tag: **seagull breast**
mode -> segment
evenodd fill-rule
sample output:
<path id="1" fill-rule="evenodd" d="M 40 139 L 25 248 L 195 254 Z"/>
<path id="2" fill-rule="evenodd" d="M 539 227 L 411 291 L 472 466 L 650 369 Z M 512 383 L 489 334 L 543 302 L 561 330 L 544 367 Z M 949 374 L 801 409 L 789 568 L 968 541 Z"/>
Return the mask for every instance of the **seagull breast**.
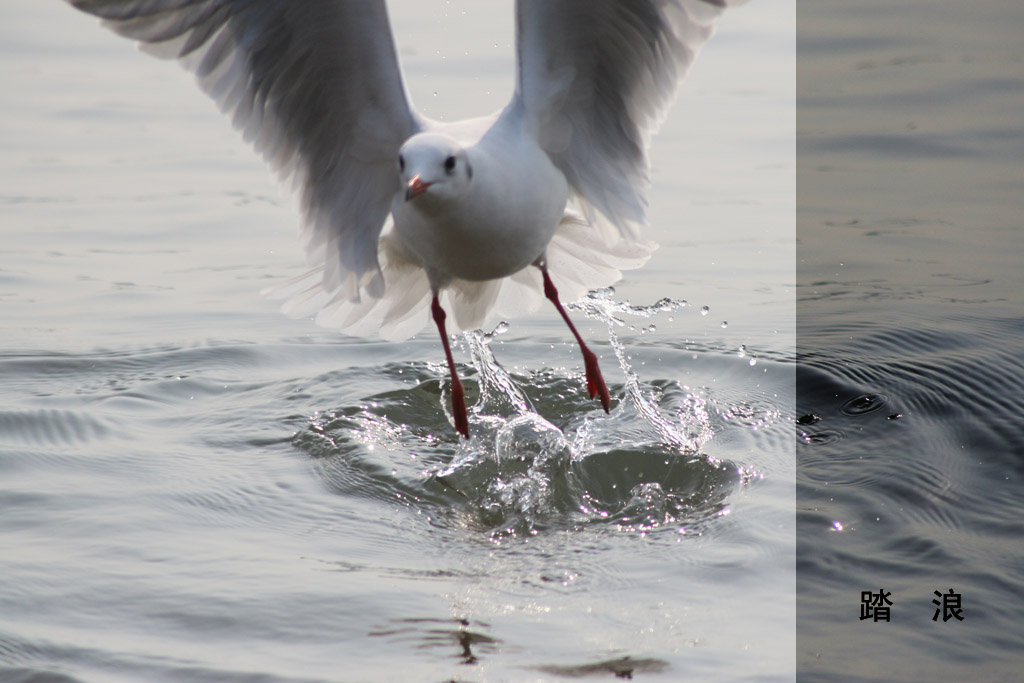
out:
<path id="1" fill-rule="evenodd" d="M 503 115 L 474 143 L 465 148 L 465 157 L 469 165 L 469 180 L 461 192 L 433 192 L 435 185 L 408 201 L 404 191 L 393 202 L 392 211 L 397 235 L 408 249 L 419 259 L 437 285 L 443 285 L 452 278 L 480 281 L 505 277 L 531 265 L 542 256 L 565 212 L 568 190 L 565 177 L 514 116 Z M 447 132 L 458 140 L 458 124 L 453 124 Z"/>

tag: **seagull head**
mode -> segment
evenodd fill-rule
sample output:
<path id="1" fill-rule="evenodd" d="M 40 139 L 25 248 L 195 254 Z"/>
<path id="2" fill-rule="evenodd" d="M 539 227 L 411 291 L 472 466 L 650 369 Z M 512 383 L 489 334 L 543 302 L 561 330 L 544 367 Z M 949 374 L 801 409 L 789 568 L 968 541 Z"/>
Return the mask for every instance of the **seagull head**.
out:
<path id="1" fill-rule="evenodd" d="M 422 195 L 440 200 L 458 198 L 468 187 L 472 178 L 472 169 L 465 149 L 454 139 L 438 133 L 420 133 L 407 140 L 400 150 L 398 158 L 399 172 L 407 203 Z"/>

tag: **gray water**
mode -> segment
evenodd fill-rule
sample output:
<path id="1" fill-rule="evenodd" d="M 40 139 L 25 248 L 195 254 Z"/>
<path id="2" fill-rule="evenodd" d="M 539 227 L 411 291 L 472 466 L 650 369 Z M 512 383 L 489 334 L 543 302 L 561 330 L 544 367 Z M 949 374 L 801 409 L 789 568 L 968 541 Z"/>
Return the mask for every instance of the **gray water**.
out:
<path id="1" fill-rule="evenodd" d="M 793 2 L 762 0 L 728 14 L 686 83 L 654 146 L 649 237 L 663 245 L 647 266 L 571 311 L 599 355 L 614 398 L 610 417 L 586 397 L 578 352 L 553 309 L 510 321 L 493 335 L 460 338 L 455 350 L 469 395 L 474 440 L 459 441 L 445 414 L 447 388 L 440 344 L 430 331 L 402 345 L 347 337 L 280 314 L 258 291 L 303 271 L 296 210 L 263 166 L 178 66 L 152 59 L 59 1 L 7 0 L 0 6 L 0 379 L 0 681 L 542 681 L 620 675 L 653 680 L 791 680 L 795 674 L 794 398 Z M 511 3 L 483 11 L 478 2 L 391 2 L 394 23 L 412 99 L 427 115 L 449 118 L 485 113 L 502 105 L 512 87 Z"/>
<path id="2" fill-rule="evenodd" d="M 1024 453 L 1024 92 L 1024 5 L 1018 2 L 828 2 L 802 3 L 798 21 L 798 368 L 797 372 L 798 678 L 809 681 L 1020 681 L 1024 675 L 1024 545 L 1022 541 Z M 888 593 L 890 621 L 861 620 L 861 592 Z M 936 593 L 960 595 L 961 620 L 941 613 Z"/>

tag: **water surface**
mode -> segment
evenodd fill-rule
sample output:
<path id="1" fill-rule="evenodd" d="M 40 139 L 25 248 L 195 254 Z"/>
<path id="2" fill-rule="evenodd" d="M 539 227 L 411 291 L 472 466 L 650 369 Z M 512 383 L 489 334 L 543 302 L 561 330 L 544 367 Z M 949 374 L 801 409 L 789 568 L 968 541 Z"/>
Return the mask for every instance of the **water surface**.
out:
<path id="1" fill-rule="evenodd" d="M 1024 57 L 1018 37 L 1023 13 L 1019 3 L 820 2 L 802 6 L 798 26 L 798 427 L 798 671 L 801 681 L 1020 680 L 1024 642 L 1020 618 L 1024 588 L 1024 547 L 1021 543 L 1024 353 L 1024 236 L 1021 229 L 1024 145 Z M 861 620 L 861 592 L 889 593 L 890 621 Z M 942 618 L 939 595 L 960 594 L 963 621 Z"/>
<path id="2" fill-rule="evenodd" d="M 596 319 L 572 312 L 603 362 L 615 401 L 610 417 L 585 397 L 579 355 L 553 309 L 511 321 L 502 335 L 460 340 L 455 352 L 473 404 L 474 441 L 460 442 L 445 415 L 447 385 L 439 342 L 431 331 L 401 345 L 348 337 L 282 315 L 257 292 L 304 269 L 292 202 L 181 69 L 147 56 L 61 3 L 8 0 L 0 10 L 0 78 L 6 96 L 0 123 L 0 377 L 0 679 L 76 681 L 538 681 L 618 675 L 655 680 L 789 680 L 794 672 L 793 373 L 793 3 L 763 2 L 732 12 L 694 70 L 654 147 L 650 237 L 664 245 L 649 264 L 591 303 Z M 511 83 L 511 11 L 483 13 L 476 3 L 391 2 L 412 99 L 430 116 L 484 114 L 504 103 Z"/>

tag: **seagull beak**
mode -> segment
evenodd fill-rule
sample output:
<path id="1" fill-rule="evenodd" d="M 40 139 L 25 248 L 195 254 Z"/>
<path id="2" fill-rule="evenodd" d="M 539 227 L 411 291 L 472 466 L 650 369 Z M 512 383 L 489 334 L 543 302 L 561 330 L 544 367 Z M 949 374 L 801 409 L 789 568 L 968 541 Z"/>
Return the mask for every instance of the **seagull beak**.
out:
<path id="1" fill-rule="evenodd" d="M 407 184 L 405 195 L 406 202 L 426 192 L 429 186 L 434 183 L 428 182 L 423 182 L 421 179 L 419 173 L 411 178 Z"/>

